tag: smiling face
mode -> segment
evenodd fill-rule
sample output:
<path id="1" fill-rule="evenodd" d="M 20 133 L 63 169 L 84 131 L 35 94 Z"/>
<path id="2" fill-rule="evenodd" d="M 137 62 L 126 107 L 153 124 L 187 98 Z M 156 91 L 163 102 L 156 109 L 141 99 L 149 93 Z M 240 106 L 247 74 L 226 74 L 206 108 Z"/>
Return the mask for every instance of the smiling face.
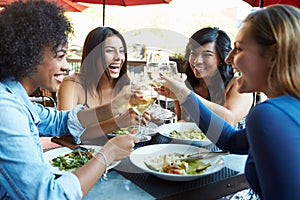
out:
<path id="1" fill-rule="evenodd" d="M 40 87 L 44 88 L 52 92 L 56 92 L 57 91 L 59 86 L 62 81 L 64 76 L 69 69 L 69 66 L 66 59 L 67 51 L 67 46 L 63 46 L 61 45 L 56 49 L 56 53 L 52 49 L 52 47 L 48 47 L 44 49 L 44 53 L 43 60 L 42 64 L 38 65 L 37 68 L 37 72 L 33 75 L 31 77 L 27 77 L 21 80 L 21 82 L 29 94 L 35 90 L 39 87 Z"/>
<path id="2" fill-rule="evenodd" d="M 206 43 L 195 49 L 192 49 L 190 53 L 189 60 L 190 66 L 193 71 L 196 78 L 210 78 L 216 74 L 218 70 L 218 66 L 221 60 L 220 59 L 216 50 L 214 42 L 208 42 L 210 43 Z"/>
<path id="3" fill-rule="evenodd" d="M 114 36 L 107 37 L 107 38 L 105 41 L 105 50 L 104 48 L 105 54 L 105 59 L 107 67 L 106 68 L 111 78 L 115 79 L 119 77 L 121 69 L 125 60 L 125 49 L 122 42 L 120 38 L 114 35 Z"/>
<path id="4" fill-rule="evenodd" d="M 261 91 L 267 94 L 268 88 L 268 83 L 267 83 L 269 71 L 272 64 L 272 59 L 269 52 L 262 52 L 261 48 L 258 43 L 254 41 L 250 34 L 251 24 L 247 22 L 241 25 L 241 27 L 237 34 L 235 44 L 234 42 L 234 47 L 227 57 L 226 60 L 227 63 L 232 65 L 235 70 L 241 74 L 237 79 L 238 85 L 238 90 L 240 93 Z"/>

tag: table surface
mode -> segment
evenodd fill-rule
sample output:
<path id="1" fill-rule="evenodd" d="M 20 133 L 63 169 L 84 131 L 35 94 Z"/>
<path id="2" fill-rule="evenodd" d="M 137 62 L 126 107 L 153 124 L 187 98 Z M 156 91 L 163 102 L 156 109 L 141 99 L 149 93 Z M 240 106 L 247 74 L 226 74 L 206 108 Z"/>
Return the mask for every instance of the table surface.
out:
<path id="1" fill-rule="evenodd" d="M 178 182 L 163 180 L 152 175 L 152 174 L 143 172 L 132 164 L 129 158 L 122 160 L 119 165 L 109 172 L 108 176 L 111 177 L 108 181 L 100 180 L 99 181 L 85 198 L 87 200 L 91 200 L 100 195 L 99 192 L 103 195 L 104 199 L 114 199 L 119 197 L 125 199 L 129 198 L 141 200 L 142 199 L 197 199 L 216 199 L 226 195 L 231 194 L 249 187 L 244 175 L 244 168 L 247 157 L 246 155 L 228 154 L 230 155 L 223 156 L 225 163 L 225 167 L 220 171 L 214 174 L 208 175 L 192 181 Z M 146 145 L 168 143 L 173 143 L 170 139 L 158 134 L 156 134 L 151 141 L 145 143 L 137 144 L 135 148 L 138 148 Z M 105 137 L 97 141 L 85 142 L 85 144 L 104 144 L 106 139 Z M 219 149 L 214 145 L 211 145 L 205 148 L 215 151 Z"/>
<path id="2" fill-rule="evenodd" d="M 129 199 L 133 200 L 164 199 L 217 199 L 249 187 L 244 175 L 244 168 L 247 155 L 242 155 L 231 154 L 223 156 L 226 165 L 222 170 L 216 173 L 202 177 L 196 180 L 180 182 L 163 180 L 152 175 L 152 174 L 143 172 L 132 164 L 129 158 L 122 160 L 120 164 L 108 172 L 108 180 L 100 179 L 92 189 L 84 198 L 84 200 L 92 200 L 100 198 L 103 199 Z M 164 143 L 172 143 L 163 136 L 157 133 L 149 142 L 136 145 L 136 148 L 146 145 Z M 102 145 L 107 141 L 107 137 L 96 140 L 82 142 L 85 144 Z M 217 147 L 213 145 L 209 145 L 211 150 L 215 150 Z"/>

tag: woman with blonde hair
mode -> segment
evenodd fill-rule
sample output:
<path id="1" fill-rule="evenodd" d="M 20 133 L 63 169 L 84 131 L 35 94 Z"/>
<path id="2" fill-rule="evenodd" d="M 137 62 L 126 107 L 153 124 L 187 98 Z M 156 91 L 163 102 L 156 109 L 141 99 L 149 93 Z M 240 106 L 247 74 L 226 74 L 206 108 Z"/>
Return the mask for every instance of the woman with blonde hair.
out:
<path id="1" fill-rule="evenodd" d="M 241 154 L 248 154 L 245 169 L 245 174 L 251 188 L 263 199 L 271 200 L 276 199 L 300 199 L 300 124 L 300 41 L 300 10 L 296 7 L 285 5 L 275 5 L 261 9 L 249 14 L 244 20 L 237 34 L 233 48 L 226 59 L 227 63 L 232 64 L 233 68 L 242 74 L 237 79 L 238 85 L 237 89 L 240 93 L 257 92 L 264 92 L 269 99 L 253 107 L 247 116 L 245 129 L 237 130 L 211 111 L 182 83 L 176 80 L 163 76 L 166 80 L 165 89 L 161 88 L 160 93 L 169 96 L 177 95 L 178 100 L 191 117 L 214 143 L 220 148 L 228 150 L 232 153 Z"/>

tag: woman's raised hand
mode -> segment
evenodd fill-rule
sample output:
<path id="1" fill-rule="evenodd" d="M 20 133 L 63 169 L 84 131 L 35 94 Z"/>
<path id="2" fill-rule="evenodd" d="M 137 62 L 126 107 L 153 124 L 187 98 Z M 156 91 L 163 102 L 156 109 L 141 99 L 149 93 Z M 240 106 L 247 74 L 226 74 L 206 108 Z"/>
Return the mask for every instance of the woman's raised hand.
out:
<path id="1" fill-rule="evenodd" d="M 166 81 L 165 82 L 162 87 L 154 89 L 161 95 L 165 96 L 169 98 L 178 99 L 180 103 L 182 103 L 186 100 L 187 96 L 191 93 L 191 90 L 187 88 L 187 87 L 185 84 L 184 79 L 177 79 L 170 77 L 163 75 L 165 74 L 160 74 L 161 78 L 162 78 Z"/>

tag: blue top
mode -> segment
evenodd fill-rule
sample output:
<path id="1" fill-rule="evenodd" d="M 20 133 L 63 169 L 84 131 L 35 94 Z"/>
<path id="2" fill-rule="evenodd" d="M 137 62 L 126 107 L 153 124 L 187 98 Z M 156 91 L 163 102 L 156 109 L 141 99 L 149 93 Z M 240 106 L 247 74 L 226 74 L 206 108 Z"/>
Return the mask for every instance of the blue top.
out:
<path id="1" fill-rule="evenodd" d="M 31 102 L 24 88 L 20 83 L 9 79 L 0 83 L 0 199 L 81 199 L 82 195 L 80 183 L 76 176 L 72 173 L 67 173 L 57 178 L 53 174 L 49 163 L 44 162 L 43 152 L 39 136 L 57 136 L 69 133 L 73 134 L 72 129 L 68 130 L 69 118 L 72 112 L 68 111 L 58 111 L 52 108 L 44 108 L 42 105 Z"/>
<path id="2" fill-rule="evenodd" d="M 193 92 L 182 105 L 191 117 L 199 126 L 202 131 L 206 133 L 208 138 L 212 140 L 219 148 L 230 150 L 231 153 L 242 154 L 248 154 L 245 170 L 245 174 L 251 188 L 260 195 L 261 199 L 267 199 L 271 200 L 278 199 L 283 199 L 296 200 L 300 199 L 300 100 L 290 95 L 286 95 L 270 99 L 259 104 L 252 108 L 249 113 L 246 120 L 246 128 L 241 130 L 235 129 L 225 121 L 211 111 L 198 99 Z"/>

